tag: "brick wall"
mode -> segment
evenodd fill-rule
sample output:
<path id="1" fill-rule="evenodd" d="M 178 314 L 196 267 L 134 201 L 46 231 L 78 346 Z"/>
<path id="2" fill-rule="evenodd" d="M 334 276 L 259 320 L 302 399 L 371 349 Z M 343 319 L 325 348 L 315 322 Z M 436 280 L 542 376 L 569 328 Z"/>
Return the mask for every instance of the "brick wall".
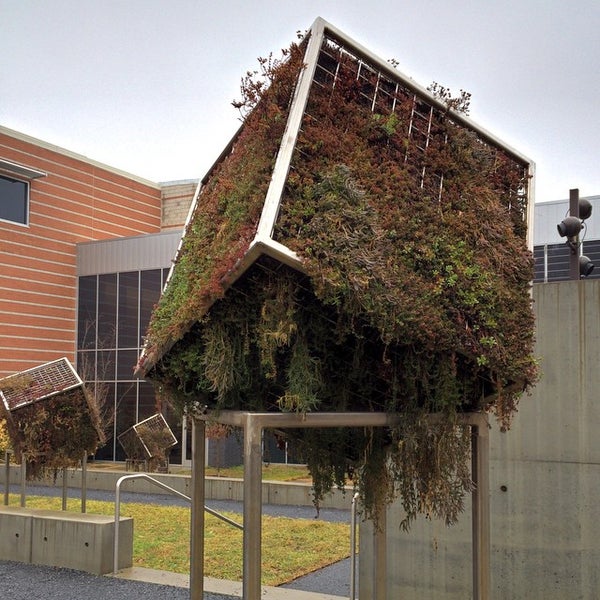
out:
<path id="1" fill-rule="evenodd" d="M 198 181 L 192 180 L 183 181 L 161 184 L 163 204 L 162 223 L 163 230 L 177 228 L 181 228 L 185 223 L 197 186 Z"/>
<path id="2" fill-rule="evenodd" d="M 159 232 L 161 227 L 161 193 L 159 185 L 118 171 L 67 151 L 4 128 L 0 128 L 0 158 L 45 172 L 47 176 L 31 180 L 29 222 L 27 226 L 0 220 L 0 377 L 64 356 L 74 361 L 76 317 L 76 246 L 78 242 Z"/>

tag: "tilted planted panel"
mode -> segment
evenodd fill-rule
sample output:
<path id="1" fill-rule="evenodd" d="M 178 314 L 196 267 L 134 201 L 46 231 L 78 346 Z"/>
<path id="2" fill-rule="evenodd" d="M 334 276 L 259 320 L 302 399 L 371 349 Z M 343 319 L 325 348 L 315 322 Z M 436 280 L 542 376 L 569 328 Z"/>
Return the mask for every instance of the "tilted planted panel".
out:
<path id="1" fill-rule="evenodd" d="M 6 410 L 11 411 L 62 392 L 70 390 L 82 385 L 82 381 L 67 358 L 63 358 L 50 362 L 10 376 L 0 380 L 0 393 Z"/>
<path id="2" fill-rule="evenodd" d="M 177 440 L 162 414 L 158 413 L 136 424 L 118 436 L 118 440 L 129 459 L 150 459 L 164 453 L 165 450 L 177 444 Z"/>

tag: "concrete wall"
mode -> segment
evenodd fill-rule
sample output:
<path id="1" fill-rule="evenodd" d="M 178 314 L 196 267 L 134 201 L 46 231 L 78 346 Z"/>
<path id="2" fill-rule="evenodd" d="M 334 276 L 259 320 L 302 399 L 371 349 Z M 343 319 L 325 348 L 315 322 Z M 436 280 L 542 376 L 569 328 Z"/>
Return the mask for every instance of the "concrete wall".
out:
<path id="1" fill-rule="evenodd" d="M 531 396 L 523 398 L 511 431 L 502 434 L 493 423 L 490 442 L 491 564 L 491 598 L 495 600 L 555 600 L 593 599 L 600 596 L 600 437 L 600 280 L 536 285 L 534 291 L 537 326 L 537 355 L 540 359 L 542 378 Z M 415 523 L 409 535 L 400 531 L 401 509 L 398 503 L 389 508 L 387 516 L 387 598 L 463 600 L 472 597 L 470 503 L 468 497 L 465 514 L 458 526 L 448 529 L 441 523 L 422 519 Z M 360 599 L 372 599 L 373 578 L 372 526 L 364 524 L 361 528 Z"/>
<path id="2" fill-rule="evenodd" d="M 311 484 L 294 482 L 274 482 L 264 481 L 262 487 L 262 504 L 312 506 Z M 226 500 L 243 501 L 243 480 L 229 478 L 207 477 L 205 483 L 206 500 Z M 89 468 L 87 472 L 87 488 L 114 492 L 118 479 L 124 475 L 133 474 L 117 471 L 96 470 Z M 191 497 L 191 477 L 186 475 L 150 473 L 150 476 L 186 495 Z M 352 489 L 345 492 L 335 489 L 320 503 L 323 508 L 351 509 Z M 169 494 L 148 480 L 142 478 L 125 481 L 121 487 L 121 491 L 156 494 Z M 81 488 L 81 470 L 68 470 L 67 475 L 67 485 L 71 488 Z M 9 475 L 10 483 L 14 485 L 20 485 L 20 466 L 11 466 Z M 62 488 L 62 480 L 60 475 L 55 484 L 51 477 L 40 482 L 44 485 L 57 486 L 59 495 Z M 0 486 L 5 486 L 5 467 L 0 468 Z M 15 493 L 21 493 L 19 488 Z"/>
<path id="3" fill-rule="evenodd" d="M 48 510 L 1 506 L 0 511 L 0 560 L 11 560 L 28 563 L 69 568 L 90 572 L 99 575 L 113 572 L 114 548 L 114 517 L 107 516 Z M 123 516 L 119 522 L 119 569 L 131 567 L 133 552 L 133 519 Z"/>

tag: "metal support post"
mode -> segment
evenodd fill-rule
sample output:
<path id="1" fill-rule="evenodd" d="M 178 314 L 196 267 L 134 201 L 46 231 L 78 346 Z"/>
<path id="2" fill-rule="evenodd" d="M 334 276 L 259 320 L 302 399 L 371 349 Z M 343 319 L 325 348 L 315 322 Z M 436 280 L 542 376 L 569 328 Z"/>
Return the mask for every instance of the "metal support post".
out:
<path id="1" fill-rule="evenodd" d="M 474 486 L 472 494 L 472 530 L 473 552 L 473 600 L 489 600 L 490 596 L 490 508 L 489 485 L 489 435 L 487 421 L 483 415 L 479 424 L 472 426 L 472 475 Z"/>
<path id="2" fill-rule="evenodd" d="M 21 489 L 20 506 L 25 508 L 26 504 L 26 470 L 27 472 L 26 463 L 26 459 L 25 455 L 22 455 L 20 469 Z"/>
<path id="3" fill-rule="evenodd" d="M 205 491 L 205 422 L 192 416 L 192 495 L 191 518 L 190 559 L 190 600 L 203 600 L 204 566 L 204 530 L 205 522 L 204 513 Z"/>
<path id="4" fill-rule="evenodd" d="M 579 238 L 579 234 L 577 234 L 570 252 L 569 274 L 570 280 L 580 280 L 579 257 L 580 251 Z M 569 199 L 569 216 L 579 218 L 579 189 L 571 189 Z"/>
<path id="5" fill-rule="evenodd" d="M 359 497 L 359 493 L 357 491 L 353 496 L 351 504 L 351 520 L 350 543 L 350 557 L 351 561 L 350 566 L 350 600 L 356 600 L 356 556 L 357 534 L 357 506 Z"/>
<path id="6" fill-rule="evenodd" d="M 83 456 L 82 460 L 81 485 L 81 512 L 86 514 L 87 489 L 87 451 Z"/>
<path id="7" fill-rule="evenodd" d="M 5 482 L 4 501 L 4 505 L 7 506 L 9 505 L 10 476 L 10 451 L 6 450 L 5 455 Z"/>
<path id="8" fill-rule="evenodd" d="M 387 507 L 383 507 L 378 518 L 378 522 L 374 523 L 373 530 L 373 600 L 386 600 L 387 596 L 387 537 L 386 533 L 387 529 Z"/>
<path id="9" fill-rule="evenodd" d="M 63 467 L 62 470 L 62 511 L 66 511 L 67 509 L 67 469 Z"/>
<path id="10" fill-rule="evenodd" d="M 244 471 L 243 494 L 244 527 L 243 538 L 243 600 L 261 600 L 261 568 L 262 564 L 261 549 L 262 525 L 262 456 L 261 449 L 262 427 L 260 419 L 247 412 L 244 416 Z"/>

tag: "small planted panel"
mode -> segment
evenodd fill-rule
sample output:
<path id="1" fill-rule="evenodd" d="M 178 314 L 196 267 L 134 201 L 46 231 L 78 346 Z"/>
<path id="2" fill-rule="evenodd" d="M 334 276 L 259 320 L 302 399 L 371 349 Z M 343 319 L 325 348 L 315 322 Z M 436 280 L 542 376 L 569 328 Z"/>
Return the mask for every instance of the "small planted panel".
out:
<path id="1" fill-rule="evenodd" d="M 0 380 L 0 395 L 7 411 L 11 411 L 32 403 L 75 388 L 84 384 L 66 357 L 56 360 L 7 377 Z"/>
<path id="2" fill-rule="evenodd" d="M 100 412 L 96 398 L 88 391 L 68 359 L 62 358 L 10 376 L 0 380 L 0 394 L 2 398 L 0 413 L 6 420 L 8 432 L 18 461 L 27 461 L 27 475 L 31 480 L 41 475 L 44 467 L 57 469 L 78 466 L 85 454 L 92 455 L 105 440 Z"/>
<path id="3" fill-rule="evenodd" d="M 167 450 L 177 444 L 177 440 L 162 414 L 158 413 L 148 418 L 139 422 L 118 436 L 118 440 L 122 447 L 128 459 L 137 460 L 148 460 L 154 458 L 164 458 Z"/>

